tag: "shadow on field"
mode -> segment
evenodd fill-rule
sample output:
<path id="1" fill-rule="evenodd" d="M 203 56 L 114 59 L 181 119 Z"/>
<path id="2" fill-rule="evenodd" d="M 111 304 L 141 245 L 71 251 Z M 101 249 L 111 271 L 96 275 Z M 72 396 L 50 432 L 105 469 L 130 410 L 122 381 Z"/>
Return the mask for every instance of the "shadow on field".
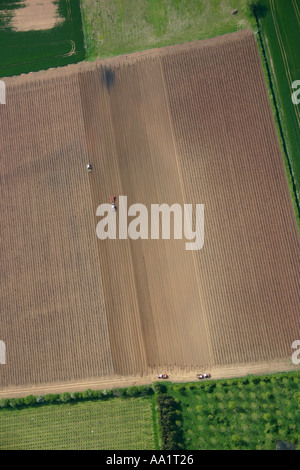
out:
<path id="1" fill-rule="evenodd" d="M 269 9 L 264 3 L 262 0 L 250 0 L 249 5 L 250 10 L 253 16 L 254 14 L 257 18 L 258 19 L 264 18 L 267 14 L 269 10 Z"/>
<path id="2" fill-rule="evenodd" d="M 115 79 L 115 74 L 111 67 L 108 67 L 106 66 L 101 69 L 101 79 L 102 83 L 106 88 L 109 93 L 111 87 L 113 87 Z"/>

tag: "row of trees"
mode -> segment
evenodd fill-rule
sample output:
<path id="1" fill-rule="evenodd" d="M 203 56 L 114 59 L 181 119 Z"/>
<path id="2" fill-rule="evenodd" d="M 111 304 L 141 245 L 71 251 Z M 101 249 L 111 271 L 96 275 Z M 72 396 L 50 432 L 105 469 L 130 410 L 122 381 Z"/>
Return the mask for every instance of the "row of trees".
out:
<path id="1" fill-rule="evenodd" d="M 160 422 L 160 428 L 162 443 L 162 450 L 171 450 L 184 449 L 184 437 L 182 429 L 183 419 L 181 409 L 180 401 L 167 394 L 167 387 L 161 383 L 155 383 L 153 387 L 154 391 L 156 392 L 158 409 Z"/>
<path id="2" fill-rule="evenodd" d="M 151 396 L 154 392 L 152 386 L 136 386 L 138 387 L 121 388 L 109 390 L 90 390 L 90 389 L 80 392 L 69 393 L 67 392 L 59 394 L 51 394 L 35 396 L 31 395 L 20 398 L 4 398 L 0 400 L 0 409 L 3 408 L 11 409 L 22 408 L 28 406 L 37 406 L 47 404 L 60 404 L 73 402 L 74 403 L 89 400 L 104 400 L 115 397 L 134 397 Z"/>

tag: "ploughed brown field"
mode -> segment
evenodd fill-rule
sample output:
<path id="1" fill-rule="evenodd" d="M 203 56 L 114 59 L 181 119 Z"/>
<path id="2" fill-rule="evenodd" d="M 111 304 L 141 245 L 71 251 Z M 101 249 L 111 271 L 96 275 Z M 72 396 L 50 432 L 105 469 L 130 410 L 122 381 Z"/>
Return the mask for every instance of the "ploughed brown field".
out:
<path id="1" fill-rule="evenodd" d="M 254 36 L 249 30 L 218 38 L 45 72 L 7 79 L 7 104 L 0 107 L 1 244 L 0 339 L 6 342 L 8 364 L 0 366 L 0 389 L 45 383 L 73 382 L 105 377 L 150 375 L 155 372 L 190 371 L 237 364 L 288 360 L 292 353 L 291 345 L 300 331 L 299 237 L 268 97 Z M 185 240 L 100 240 L 96 237 L 97 205 L 109 202 L 109 195 L 128 196 L 128 204 L 143 203 L 149 208 L 155 203 L 204 204 L 205 220 L 205 246 L 199 251 L 185 251 Z M 86 166 L 90 160 L 94 170 L 88 174 Z"/>

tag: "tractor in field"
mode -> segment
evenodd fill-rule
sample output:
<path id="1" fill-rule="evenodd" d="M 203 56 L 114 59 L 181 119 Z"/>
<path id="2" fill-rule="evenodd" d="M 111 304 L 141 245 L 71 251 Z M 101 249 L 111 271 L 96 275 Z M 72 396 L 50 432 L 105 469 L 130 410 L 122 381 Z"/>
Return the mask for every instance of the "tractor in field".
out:
<path id="1" fill-rule="evenodd" d="M 168 375 L 166 374 L 159 374 L 158 377 L 158 379 L 168 379 Z"/>
<path id="2" fill-rule="evenodd" d="M 91 163 L 88 163 L 87 168 L 88 172 L 91 172 L 92 171 L 92 167 Z"/>

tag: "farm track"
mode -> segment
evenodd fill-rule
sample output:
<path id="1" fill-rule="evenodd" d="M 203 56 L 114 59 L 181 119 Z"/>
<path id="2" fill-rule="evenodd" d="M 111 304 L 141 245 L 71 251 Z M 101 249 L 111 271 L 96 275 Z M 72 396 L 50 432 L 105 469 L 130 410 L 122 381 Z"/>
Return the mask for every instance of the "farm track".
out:
<path id="1" fill-rule="evenodd" d="M 212 371 L 215 378 L 258 371 L 288 370 L 292 342 L 300 329 L 299 310 L 299 238 L 265 83 L 253 34 L 249 30 L 218 38 L 101 61 L 7 79 L 7 105 L 0 108 L 1 182 L 1 218 L 6 224 L 1 231 L 0 333 L 8 348 L 7 365 L 0 368 L 0 394 L 41 390 L 74 390 L 78 387 L 105 387 L 152 382 L 159 370 L 168 372 L 172 380 L 191 380 L 199 369 Z M 185 240 L 97 240 L 96 235 L 96 209 L 100 203 L 108 203 L 110 194 L 128 196 L 128 204 L 143 203 L 149 210 L 152 203 L 203 203 L 205 207 L 205 247 L 198 252 L 185 251 Z M 87 161 L 93 162 L 93 172 L 86 173 Z"/>
<path id="2" fill-rule="evenodd" d="M 296 0 L 292 0 L 293 5 L 294 9 L 297 19 L 299 27 L 300 27 L 300 13 L 299 8 L 297 4 L 297 1 Z"/>
<path id="3" fill-rule="evenodd" d="M 82 391 L 89 389 L 96 390 L 100 390 L 145 385 L 150 385 L 157 380 L 157 375 L 153 374 L 149 374 L 142 377 L 130 376 L 116 376 L 102 377 L 99 379 L 89 379 L 79 382 L 42 384 L 37 386 L 8 388 L 0 391 L 0 398 L 13 397 L 21 397 L 29 395 L 42 395 L 58 393 Z M 212 373 L 212 380 L 229 379 L 231 378 L 244 377 L 248 375 L 258 375 L 271 374 L 279 372 L 288 372 L 298 370 L 296 366 L 289 363 L 289 361 L 268 361 L 263 363 L 241 364 L 235 364 L 227 366 L 217 366 L 210 369 Z M 174 383 L 191 382 L 195 381 L 199 382 L 196 378 L 196 374 L 205 371 L 200 369 L 188 370 L 178 370 L 174 368 L 168 380 Z"/>

